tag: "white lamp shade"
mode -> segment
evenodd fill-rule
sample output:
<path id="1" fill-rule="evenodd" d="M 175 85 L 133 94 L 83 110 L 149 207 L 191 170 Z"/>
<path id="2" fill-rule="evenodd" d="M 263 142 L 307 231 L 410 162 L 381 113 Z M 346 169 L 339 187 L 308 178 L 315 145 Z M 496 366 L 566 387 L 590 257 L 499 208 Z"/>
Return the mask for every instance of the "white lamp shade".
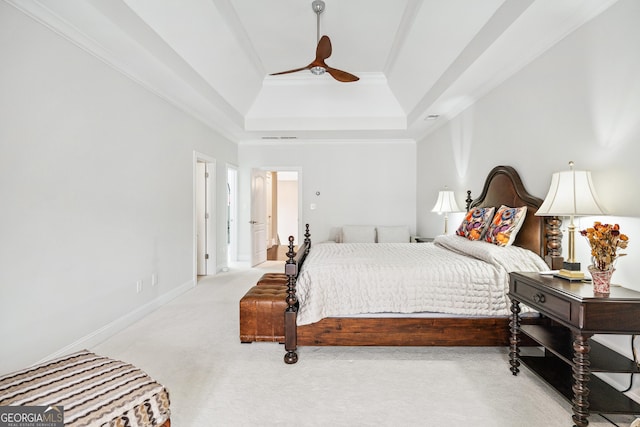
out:
<path id="1" fill-rule="evenodd" d="M 439 192 L 437 201 L 435 205 L 432 210 L 432 212 L 442 213 L 455 212 L 459 212 L 460 210 L 455 200 L 454 193 L 453 191 L 444 190 Z"/>
<path id="2" fill-rule="evenodd" d="M 551 184 L 548 193 L 536 214 L 538 216 L 585 216 L 606 214 L 596 194 L 589 171 L 577 171 L 571 170 L 552 174 Z"/>

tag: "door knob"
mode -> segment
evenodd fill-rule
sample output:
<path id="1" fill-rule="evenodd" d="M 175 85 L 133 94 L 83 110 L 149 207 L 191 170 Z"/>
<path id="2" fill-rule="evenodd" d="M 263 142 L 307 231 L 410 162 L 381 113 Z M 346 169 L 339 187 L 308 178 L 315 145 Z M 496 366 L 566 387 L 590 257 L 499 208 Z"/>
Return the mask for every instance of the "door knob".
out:
<path id="1" fill-rule="evenodd" d="M 251 224 L 257 224 L 257 221 L 254 221 L 252 220 L 248 222 Z"/>

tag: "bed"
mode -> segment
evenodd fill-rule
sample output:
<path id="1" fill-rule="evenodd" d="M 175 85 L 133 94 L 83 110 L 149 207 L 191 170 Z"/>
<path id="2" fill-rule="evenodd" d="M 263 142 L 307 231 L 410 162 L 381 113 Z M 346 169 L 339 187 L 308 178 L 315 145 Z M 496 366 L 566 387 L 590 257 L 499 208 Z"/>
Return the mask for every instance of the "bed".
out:
<path id="1" fill-rule="evenodd" d="M 508 346 L 510 342 L 510 304 L 507 299 L 505 285 L 501 295 L 497 295 L 495 289 L 489 293 L 491 299 L 500 300 L 502 307 L 487 311 L 436 309 L 428 305 L 428 313 L 421 312 L 408 315 L 396 314 L 397 310 L 376 306 L 372 314 L 330 314 L 325 316 L 323 309 L 310 315 L 306 311 L 309 300 L 309 281 L 317 285 L 323 276 L 319 275 L 314 279 L 307 278 L 317 267 L 314 255 L 321 252 L 349 252 L 349 248 L 338 249 L 327 244 L 311 245 L 309 226 L 307 225 L 304 240 L 297 253 L 293 251 L 293 238 L 289 239 L 290 248 L 285 266 L 287 278 L 287 307 L 285 311 L 285 363 L 292 364 L 298 361 L 297 346 L 347 345 L 352 346 Z M 488 175 L 479 198 L 472 200 L 468 196 L 467 209 L 498 207 L 504 205 L 512 207 L 526 207 L 526 213 L 512 244 L 515 251 L 532 252 L 537 261 L 526 260 L 520 269 L 519 259 L 514 264 L 497 269 L 526 270 L 532 271 L 545 269 L 551 260 L 556 262 L 561 249 L 556 238 L 548 240 L 548 235 L 557 236 L 557 219 L 552 219 L 553 224 L 547 222 L 546 218 L 534 216 L 542 200 L 528 193 L 514 168 L 507 166 L 496 166 Z M 353 299 L 360 299 L 345 283 L 351 286 L 354 276 L 345 277 L 344 281 L 320 299 L 329 298 L 331 294 L 349 305 Z M 361 269 L 357 252 L 354 258 L 337 257 L 327 263 L 341 266 L 344 271 Z M 436 239 L 436 243 L 398 244 L 396 248 L 401 257 L 407 257 L 404 246 L 433 246 L 429 250 L 446 244 Z M 416 275 L 408 260 L 390 274 L 396 274 L 398 283 L 407 282 L 402 276 L 406 270 Z M 365 278 L 371 286 L 386 289 L 388 284 L 378 285 L 374 276 L 383 276 L 374 272 Z M 388 252 L 394 244 L 380 245 L 380 249 L 388 253 L 380 257 L 393 256 Z M 404 287 L 399 291 L 387 291 L 387 297 L 396 293 L 415 292 Z M 540 321 L 538 316 L 523 317 L 523 323 Z M 453 283 L 456 279 L 443 278 L 439 272 L 441 283 Z M 501 271 L 499 279 L 508 281 L 508 272 Z M 431 279 L 420 276 L 417 280 L 427 281 Z M 453 262 L 458 262 L 456 256 L 451 256 Z M 471 298 L 477 300 L 479 293 Z"/>

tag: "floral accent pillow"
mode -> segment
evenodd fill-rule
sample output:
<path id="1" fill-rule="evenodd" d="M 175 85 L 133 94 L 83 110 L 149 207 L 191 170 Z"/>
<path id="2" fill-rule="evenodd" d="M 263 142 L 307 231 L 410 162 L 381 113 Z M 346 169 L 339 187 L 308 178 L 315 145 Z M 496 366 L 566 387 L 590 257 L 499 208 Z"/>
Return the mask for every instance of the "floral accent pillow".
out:
<path id="1" fill-rule="evenodd" d="M 527 206 L 514 208 L 502 205 L 496 213 L 485 235 L 484 240 L 499 246 L 508 246 L 512 245 L 516 238 L 518 232 L 522 226 L 526 215 Z"/>
<path id="2" fill-rule="evenodd" d="M 456 234 L 467 238 L 470 240 L 481 240 L 483 237 L 493 217 L 495 208 L 493 207 L 477 207 L 470 210 L 465 217 L 459 228 L 457 229 Z"/>

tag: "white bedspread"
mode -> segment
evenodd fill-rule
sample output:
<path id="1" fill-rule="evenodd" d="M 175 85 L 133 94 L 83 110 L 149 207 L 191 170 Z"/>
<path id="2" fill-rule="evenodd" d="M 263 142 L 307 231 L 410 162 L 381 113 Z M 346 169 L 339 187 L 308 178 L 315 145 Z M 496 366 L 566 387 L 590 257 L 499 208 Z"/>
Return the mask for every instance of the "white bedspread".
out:
<path id="1" fill-rule="evenodd" d="M 510 314 L 507 295 L 509 282 L 508 273 L 512 271 L 543 271 L 549 268 L 540 257 L 532 252 L 518 247 L 500 247 L 486 242 L 474 241 L 458 236 L 440 236 L 432 243 L 357 243 L 351 244 L 323 243 L 313 246 L 303 265 L 297 281 L 297 294 L 300 304 L 297 321 L 298 325 L 312 324 L 323 318 L 366 313 L 399 313 L 436 312 L 465 315 L 493 316 Z"/>

